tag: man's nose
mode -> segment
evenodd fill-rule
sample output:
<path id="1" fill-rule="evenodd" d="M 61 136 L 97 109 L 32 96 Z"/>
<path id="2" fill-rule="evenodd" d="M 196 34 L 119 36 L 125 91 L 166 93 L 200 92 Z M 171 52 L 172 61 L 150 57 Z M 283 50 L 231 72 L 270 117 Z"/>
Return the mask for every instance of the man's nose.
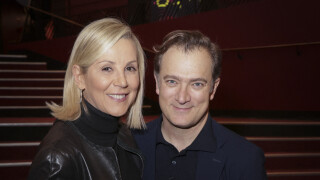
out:
<path id="1" fill-rule="evenodd" d="M 186 85 L 181 85 L 178 90 L 176 97 L 176 99 L 180 104 L 184 104 L 190 101 L 191 98 L 189 93 L 188 88 Z"/>

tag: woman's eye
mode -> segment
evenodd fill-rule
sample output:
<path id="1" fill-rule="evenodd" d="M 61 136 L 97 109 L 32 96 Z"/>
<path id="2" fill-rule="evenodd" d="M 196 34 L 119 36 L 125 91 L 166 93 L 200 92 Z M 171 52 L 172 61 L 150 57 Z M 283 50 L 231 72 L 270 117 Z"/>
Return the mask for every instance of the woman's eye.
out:
<path id="1" fill-rule="evenodd" d="M 134 71 L 138 70 L 134 67 L 130 66 L 125 68 L 127 69 L 125 70 L 130 71 Z"/>
<path id="2" fill-rule="evenodd" d="M 105 67 L 101 70 L 106 71 L 111 71 L 113 69 L 110 67 Z"/>

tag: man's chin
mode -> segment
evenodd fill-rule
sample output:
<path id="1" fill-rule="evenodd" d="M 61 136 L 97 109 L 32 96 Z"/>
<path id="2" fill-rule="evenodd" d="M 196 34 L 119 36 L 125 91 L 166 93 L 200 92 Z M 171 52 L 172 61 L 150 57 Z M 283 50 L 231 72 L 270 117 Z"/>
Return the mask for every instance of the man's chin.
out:
<path id="1" fill-rule="evenodd" d="M 170 123 L 172 124 L 170 125 L 172 125 L 177 128 L 182 129 L 189 129 L 193 127 L 195 125 L 183 122 L 175 121 Z"/>

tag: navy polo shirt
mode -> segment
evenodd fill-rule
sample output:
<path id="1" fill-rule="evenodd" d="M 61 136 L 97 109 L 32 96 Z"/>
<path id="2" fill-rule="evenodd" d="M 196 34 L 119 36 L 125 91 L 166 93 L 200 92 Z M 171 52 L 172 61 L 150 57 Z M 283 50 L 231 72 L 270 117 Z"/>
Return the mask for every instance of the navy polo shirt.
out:
<path id="1" fill-rule="evenodd" d="M 204 151 L 209 152 L 213 152 L 215 148 L 215 139 L 213 134 L 212 125 L 212 121 L 208 119 L 205 125 L 191 145 L 186 148 L 179 153 L 177 149 L 171 144 L 166 141 L 163 136 L 161 131 L 161 127 L 157 127 L 156 148 L 156 180 L 194 180 L 196 176 L 197 166 L 197 162 L 198 152 Z"/>

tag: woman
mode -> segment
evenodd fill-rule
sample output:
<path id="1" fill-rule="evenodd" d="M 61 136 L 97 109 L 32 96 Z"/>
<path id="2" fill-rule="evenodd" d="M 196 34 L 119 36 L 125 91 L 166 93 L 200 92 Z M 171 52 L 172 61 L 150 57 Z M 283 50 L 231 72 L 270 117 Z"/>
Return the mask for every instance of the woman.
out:
<path id="1" fill-rule="evenodd" d="M 143 164 L 141 156 L 137 149 L 129 128 L 141 129 L 146 127 L 141 113 L 143 93 L 144 77 L 145 68 L 143 51 L 139 42 L 129 27 L 118 20 L 111 18 L 106 18 L 94 22 L 85 27 L 76 39 L 67 67 L 64 85 L 63 105 L 47 104 L 51 110 L 53 115 L 57 120 L 40 145 L 40 149 L 32 163 L 28 179 L 92 179 L 96 180 L 103 179 L 119 179 L 126 180 L 141 179 Z M 119 120 L 122 116 L 127 118 L 127 125 L 123 125 Z"/>

